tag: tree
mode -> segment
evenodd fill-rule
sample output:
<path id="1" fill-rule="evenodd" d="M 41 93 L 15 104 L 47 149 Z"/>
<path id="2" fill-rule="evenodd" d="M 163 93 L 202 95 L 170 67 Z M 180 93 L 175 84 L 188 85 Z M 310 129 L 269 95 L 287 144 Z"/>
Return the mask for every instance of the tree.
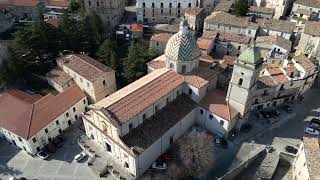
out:
<path id="1" fill-rule="evenodd" d="M 133 40 L 129 48 L 128 58 L 125 60 L 124 65 L 124 69 L 125 73 L 124 75 L 128 82 L 132 82 L 137 79 L 141 77 L 146 74 L 147 67 L 146 66 L 146 62 L 149 60 L 146 58 L 146 54 L 141 43 L 136 40 Z"/>
<path id="2" fill-rule="evenodd" d="M 157 57 L 157 54 L 155 49 L 151 48 L 148 49 L 148 54 L 147 54 L 149 62 L 151 60 L 152 60 Z"/>
<path id="3" fill-rule="evenodd" d="M 115 41 L 113 39 L 109 38 L 107 38 L 100 46 L 96 54 L 97 57 L 99 61 L 109 66 L 114 69 L 116 69 L 119 67 L 120 63 L 119 59 L 117 55 L 116 50 L 117 46 Z"/>
<path id="4" fill-rule="evenodd" d="M 246 16 L 249 10 L 249 7 L 248 0 L 236 0 L 235 7 L 235 14 L 238 16 Z"/>
<path id="5" fill-rule="evenodd" d="M 103 37 L 102 39 L 103 29 L 102 22 L 99 16 L 98 16 L 95 12 L 91 13 L 88 20 L 92 29 L 92 33 L 93 31 L 96 37 L 99 42 L 102 42 Z"/>

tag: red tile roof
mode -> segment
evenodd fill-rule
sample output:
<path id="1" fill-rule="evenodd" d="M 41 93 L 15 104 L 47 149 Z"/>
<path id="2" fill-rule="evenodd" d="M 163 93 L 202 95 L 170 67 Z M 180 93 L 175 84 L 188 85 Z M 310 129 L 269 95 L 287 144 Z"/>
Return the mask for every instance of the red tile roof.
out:
<path id="1" fill-rule="evenodd" d="M 136 32 L 142 32 L 143 30 L 143 25 L 141 24 L 131 24 L 130 26 L 130 30 Z"/>
<path id="2" fill-rule="evenodd" d="M 276 67 L 271 67 L 267 68 L 267 70 L 268 71 L 270 75 L 276 75 L 283 74 L 283 72 L 280 68 Z"/>
<path id="3" fill-rule="evenodd" d="M 10 91 L 4 93 L 0 95 L 0 126 L 14 133 L 23 138 L 28 139 L 38 132 L 43 128 L 68 109 L 75 104 L 85 97 L 85 95 L 78 86 L 72 86 L 62 93 L 56 96 L 49 94 L 43 97 L 29 95 L 23 92 L 18 90 Z"/>
<path id="4" fill-rule="evenodd" d="M 205 37 L 201 37 L 197 39 L 197 43 L 199 48 L 204 50 L 208 50 L 213 43 L 214 39 L 212 38 Z"/>
<path id="5" fill-rule="evenodd" d="M 290 73 L 298 71 L 294 66 L 287 66 L 289 67 L 284 67 L 283 69 L 287 74 L 291 74 Z"/>
<path id="6" fill-rule="evenodd" d="M 281 74 L 282 75 L 275 75 L 271 76 L 276 83 L 279 84 L 283 84 L 289 82 L 289 80 L 285 75 Z"/>
<path id="7" fill-rule="evenodd" d="M 251 37 L 242 35 L 235 34 L 231 33 L 219 32 L 217 39 L 221 41 L 226 41 L 224 40 L 228 41 L 241 43 L 246 44 L 250 44 L 251 40 Z"/>
<path id="8" fill-rule="evenodd" d="M 238 57 L 236 56 L 225 55 L 224 54 L 223 59 L 228 65 L 233 65 L 236 60 Z"/>
<path id="9" fill-rule="evenodd" d="M 119 124 L 123 124 L 151 105 L 158 101 L 158 100 L 172 91 L 181 85 L 184 81 L 183 76 L 176 73 L 172 70 L 169 70 L 156 77 L 146 84 L 140 87 L 134 91 L 129 93 L 125 96 L 120 98 L 116 101 L 105 108 L 113 117 L 113 118 L 119 122 Z M 152 73 L 145 76 L 152 76 Z M 110 98 L 113 96 L 111 94 Z M 125 89 L 127 88 L 122 88 Z"/>
<path id="10" fill-rule="evenodd" d="M 67 0 L 47 0 L 46 3 L 46 5 L 50 6 L 54 6 L 67 8 L 68 7 L 70 2 Z"/>
<path id="11" fill-rule="evenodd" d="M 230 105 L 226 102 L 226 93 L 220 90 L 216 90 L 216 89 L 207 93 L 207 95 L 200 101 L 199 105 L 220 117 L 226 120 L 231 121 L 237 116 L 239 112 L 238 112 Z"/>
<path id="12" fill-rule="evenodd" d="M 196 16 L 197 15 L 203 11 L 203 8 L 195 7 L 193 8 L 189 8 L 185 10 L 185 14 Z"/>
<path id="13" fill-rule="evenodd" d="M 190 73 L 184 74 L 184 78 L 185 82 L 197 88 L 201 88 L 202 87 L 208 83 L 217 76 L 217 72 L 213 70 L 212 70 L 207 66 L 198 66 L 200 67 L 196 68 L 192 71 Z"/>
<path id="14" fill-rule="evenodd" d="M 152 35 L 152 36 L 150 40 L 150 41 L 165 42 L 166 42 L 174 35 L 170 33 L 158 33 L 160 34 L 156 34 Z"/>
<path id="15" fill-rule="evenodd" d="M 50 24 L 55 27 L 58 27 L 61 21 L 58 19 L 53 18 L 49 18 L 45 21 L 49 24 Z"/>
<path id="16" fill-rule="evenodd" d="M 13 5 L 18 6 L 34 7 L 37 6 L 40 1 L 36 0 L 13 0 L 12 3 Z"/>
<path id="17" fill-rule="evenodd" d="M 47 73 L 46 77 L 58 84 L 58 85 L 62 86 L 69 81 L 72 80 L 72 77 L 61 69 L 59 66 L 56 66 L 56 67 Z"/>

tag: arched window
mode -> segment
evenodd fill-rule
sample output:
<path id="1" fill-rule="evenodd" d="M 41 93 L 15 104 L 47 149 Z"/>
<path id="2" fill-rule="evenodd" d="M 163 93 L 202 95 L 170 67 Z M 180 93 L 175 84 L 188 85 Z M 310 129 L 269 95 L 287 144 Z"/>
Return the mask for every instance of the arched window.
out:
<path id="1" fill-rule="evenodd" d="M 243 79 L 241 77 L 238 82 L 238 85 L 242 85 L 243 81 Z"/>
<path id="2" fill-rule="evenodd" d="M 173 63 L 170 63 L 170 68 L 174 68 L 174 67 Z"/>

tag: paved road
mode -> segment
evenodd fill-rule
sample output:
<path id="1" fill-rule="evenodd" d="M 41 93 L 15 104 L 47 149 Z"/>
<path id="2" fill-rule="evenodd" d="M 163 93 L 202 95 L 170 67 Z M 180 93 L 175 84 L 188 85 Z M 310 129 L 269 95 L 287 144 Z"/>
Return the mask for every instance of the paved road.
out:
<path id="1" fill-rule="evenodd" d="M 304 128 L 308 122 L 317 115 L 317 112 L 320 112 L 320 101 L 316 99 L 318 99 L 320 95 L 320 89 L 311 89 L 305 96 L 304 102 L 293 105 L 293 113 L 289 114 L 282 112 L 282 115 L 280 117 L 283 122 L 279 127 L 275 127 L 271 128 L 270 126 L 263 122 L 253 122 L 254 121 L 259 121 L 253 119 L 249 120 L 253 123 L 253 128 L 250 133 L 246 134 L 241 133 L 237 137 L 231 144 L 232 146 L 222 154 L 219 157 L 216 161 L 208 175 L 208 179 L 213 179 L 222 176 L 227 170 L 234 158 L 243 142 L 250 142 L 253 140 L 259 144 L 271 144 L 279 151 L 284 151 L 286 145 L 297 146 L 301 143 L 301 139 L 304 134 Z"/>
<path id="2" fill-rule="evenodd" d="M 14 146 L 8 144 L 7 141 L 0 140 L 0 179 L 7 180 L 11 176 L 21 177 L 21 176 L 25 177 L 29 179 L 52 180 L 91 180 L 100 179 L 97 175 L 93 173 L 91 169 L 86 164 L 87 159 L 85 159 L 79 163 L 73 161 L 74 156 L 82 151 L 77 144 L 76 140 L 82 132 L 75 127 L 71 127 L 73 128 L 66 134 L 67 140 L 63 146 L 47 160 L 43 160 L 39 158 L 30 156 L 24 151 L 22 151 Z M 102 178 L 108 180 L 115 179 L 110 176 L 107 178 Z"/>

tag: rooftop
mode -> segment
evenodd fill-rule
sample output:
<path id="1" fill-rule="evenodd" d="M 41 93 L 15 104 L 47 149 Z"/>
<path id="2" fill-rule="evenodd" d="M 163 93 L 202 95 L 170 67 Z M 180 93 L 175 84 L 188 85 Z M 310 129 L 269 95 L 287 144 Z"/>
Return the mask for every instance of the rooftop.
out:
<path id="1" fill-rule="evenodd" d="M 136 24 L 131 24 L 130 26 L 130 30 L 134 32 L 142 32 L 143 30 L 143 25 L 142 24 L 138 24 L 134 23 Z"/>
<path id="2" fill-rule="evenodd" d="M 46 5 L 49 6 L 54 6 L 66 8 L 68 7 L 70 2 L 67 0 L 46 0 Z"/>
<path id="3" fill-rule="evenodd" d="M 175 99 L 154 115 L 132 130 L 126 135 L 122 139 L 126 145 L 130 147 L 134 147 L 134 151 L 136 154 L 140 154 L 161 137 L 167 131 L 171 128 L 182 119 L 196 107 L 196 105 L 187 95 L 183 94 Z"/>
<path id="4" fill-rule="evenodd" d="M 152 35 L 151 39 L 150 37 L 150 41 L 164 42 L 168 42 L 168 41 L 172 36 L 174 34 L 166 33 L 161 33 L 157 34 Z"/>
<path id="5" fill-rule="evenodd" d="M 262 7 L 254 6 L 250 6 L 249 11 L 249 12 L 256 13 L 271 14 L 275 13 L 274 12 L 274 9 L 270 8 Z"/>
<path id="6" fill-rule="evenodd" d="M 213 38 L 205 37 L 201 37 L 197 39 L 197 43 L 199 48 L 203 50 L 208 50 L 212 44 L 214 40 Z"/>
<path id="7" fill-rule="evenodd" d="M 185 10 L 185 14 L 196 16 L 202 12 L 203 10 L 203 8 L 195 7 L 193 8 L 189 8 Z"/>
<path id="8" fill-rule="evenodd" d="M 304 149 L 306 158 L 307 166 L 309 174 L 309 178 L 313 180 L 319 179 L 320 175 L 320 170 L 319 172 L 320 166 L 320 149 L 319 140 L 317 137 L 305 136 L 303 137 Z"/>
<path id="9" fill-rule="evenodd" d="M 220 117 L 226 120 L 231 121 L 238 115 L 238 112 L 230 105 L 226 102 L 226 93 L 221 90 L 216 90 L 216 89 L 208 92 L 204 98 L 200 101 L 199 105 Z"/>
<path id="10" fill-rule="evenodd" d="M 320 8 L 320 1 L 316 0 L 296 0 L 294 3 L 302 5 L 309 7 Z"/>
<path id="11" fill-rule="evenodd" d="M 313 35 L 313 36 L 320 37 L 320 22 L 312 21 L 307 21 L 305 25 L 304 33 L 306 34 Z"/>
<path id="12" fill-rule="evenodd" d="M 86 79 L 91 82 L 93 82 L 103 75 L 106 72 L 114 71 L 114 70 L 94 59 L 86 55 L 80 54 L 70 54 L 62 57 L 58 59 L 58 62 L 74 71 Z"/>
<path id="13" fill-rule="evenodd" d="M 284 70 L 286 74 L 290 74 L 291 73 L 299 71 L 294 67 L 296 66 L 289 66 L 287 67 L 283 67 L 283 71 Z"/>
<path id="14" fill-rule="evenodd" d="M 221 11 L 228 12 L 230 9 L 233 3 L 233 1 L 221 1 L 223 2 L 218 2 L 214 8 L 214 11 Z"/>
<path id="15" fill-rule="evenodd" d="M 164 54 L 156 58 L 151 61 L 147 62 L 147 65 L 155 69 L 158 69 L 165 68 L 165 59 L 166 59 Z"/>
<path id="16" fill-rule="evenodd" d="M 104 107 L 112 116 L 119 124 L 123 124 L 142 111 L 159 100 L 161 98 L 174 90 L 181 85 L 184 81 L 183 76 L 176 73 L 172 70 L 164 68 L 163 69 L 159 69 L 145 76 L 123 88 L 112 94 L 94 105 Z"/>
<path id="17" fill-rule="evenodd" d="M 270 75 L 276 75 L 283 74 L 283 71 L 278 67 L 268 67 L 266 70 L 268 71 Z"/>
<path id="18" fill-rule="evenodd" d="M 273 75 L 271 76 L 276 83 L 279 84 L 283 84 L 289 82 L 289 79 L 283 74 L 279 74 L 281 75 Z"/>
<path id="19" fill-rule="evenodd" d="M 275 19 L 266 19 L 263 24 L 262 27 L 262 28 L 286 33 L 293 33 L 295 27 L 295 23 L 287 21 Z"/>
<path id="20" fill-rule="evenodd" d="M 298 8 L 296 11 L 297 14 L 303 14 L 309 16 L 312 14 L 312 11 L 307 9 Z"/>
<path id="21" fill-rule="evenodd" d="M 303 68 L 307 70 L 315 67 L 315 66 L 310 59 L 302 54 L 301 55 L 293 57 L 293 58 L 296 62 L 297 63 L 303 67 Z"/>
<path id="22" fill-rule="evenodd" d="M 45 21 L 55 27 L 58 27 L 61 21 L 58 19 L 53 18 L 49 18 Z"/>
<path id="23" fill-rule="evenodd" d="M 200 63 L 199 67 L 194 69 L 194 70 L 189 73 L 183 75 L 184 77 L 185 82 L 197 88 L 201 88 L 202 87 L 208 83 L 217 76 L 217 72 L 209 68 L 206 63 L 202 63 L 200 61 L 199 65 Z M 204 65 L 202 67 L 201 63 L 202 64 Z"/>
<path id="24" fill-rule="evenodd" d="M 242 35 L 235 34 L 231 33 L 219 32 L 217 38 L 215 38 L 221 41 L 228 41 L 241 43 L 246 44 L 250 44 L 251 40 L 251 37 Z"/>
<path id="25" fill-rule="evenodd" d="M 171 33 L 175 33 L 179 32 L 179 24 L 170 25 L 168 24 L 157 24 L 155 28 L 156 31 L 165 32 Z"/>
<path id="26" fill-rule="evenodd" d="M 276 84 L 272 77 L 270 76 L 263 76 L 259 77 L 257 84 L 258 88 L 258 89 L 262 89 L 271 87 L 276 85 Z"/>
<path id="27" fill-rule="evenodd" d="M 40 1 L 36 0 L 15 0 L 11 1 L 12 5 L 19 6 L 33 7 L 37 6 Z"/>
<path id="28" fill-rule="evenodd" d="M 0 95 L 0 126 L 14 133 L 23 138 L 28 139 L 38 132 L 43 128 L 68 109 L 85 97 L 85 95 L 78 86 L 72 86 L 62 93 L 56 96 L 49 94 L 43 97 L 38 95 L 35 96 L 27 94 L 19 90 L 14 90 L 8 91 Z"/>
<path id="29" fill-rule="evenodd" d="M 53 81 L 61 86 L 68 82 L 68 81 L 72 80 L 72 77 L 65 72 L 58 66 L 56 66 L 56 67 L 47 73 L 46 77 Z"/>
<path id="30" fill-rule="evenodd" d="M 227 25 L 241 27 L 248 27 L 249 21 L 249 17 L 238 17 L 234 15 L 232 15 L 228 13 L 220 11 L 213 11 L 212 14 L 207 17 L 206 17 L 204 21 L 208 23 L 214 23 Z"/>

